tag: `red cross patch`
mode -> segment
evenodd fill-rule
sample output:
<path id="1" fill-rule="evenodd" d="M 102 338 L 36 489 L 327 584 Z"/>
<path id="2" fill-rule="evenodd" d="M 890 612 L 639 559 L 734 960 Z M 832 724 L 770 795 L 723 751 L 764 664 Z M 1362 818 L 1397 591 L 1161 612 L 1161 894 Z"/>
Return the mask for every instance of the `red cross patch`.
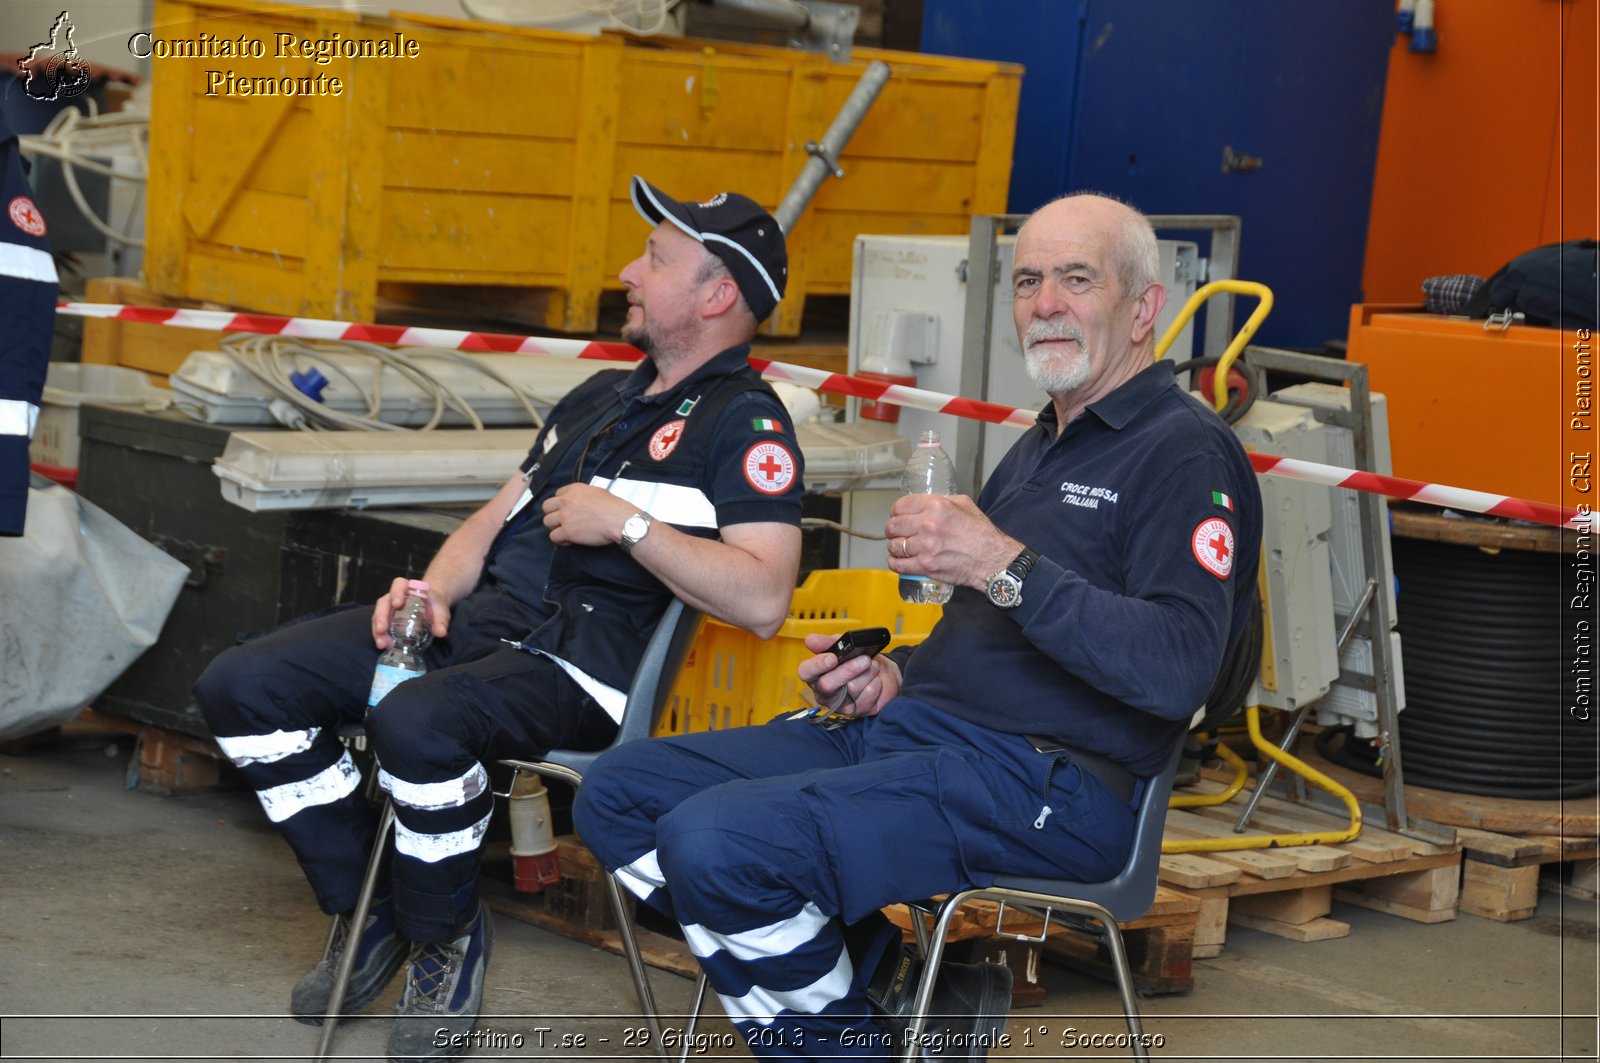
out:
<path id="1" fill-rule="evenodd" d="M 1191 537 L 1194 556 L 1205 569 L 1220 579 L 1227 579 L 1233 569 L 1235 541 L 1233 531 L 1227 522 L 1220 518 L 1211 518 L 1201 522 L 1195 529 Z"/>
<path id="2" fill-rule="evenodd" d="M 17 228 L 34 237 L 43 237 L 46 233 L 46 225 L 42 214 L 32 200 L 26 196 L 20 195 L 11 199 L 8 205 L 8 215 Z"/>
<path id="3" fill-rule="evenodd" d="M 684 419 L 677 419 L 658 428 L 650 439 L 648 450 L 652 460 L 662 461 L 673 452 L 681 439 L 686 422 Z"/>
<path id="4" fill-rule="evenodd" d="M 796 461 L 783 445 L 773 442 L 762 442 L 751 447 L 744 459 L 744 473 L 748 482 L 758 491 L 768 494 L 780 494 L 787 490 L 796 476 Z"/>

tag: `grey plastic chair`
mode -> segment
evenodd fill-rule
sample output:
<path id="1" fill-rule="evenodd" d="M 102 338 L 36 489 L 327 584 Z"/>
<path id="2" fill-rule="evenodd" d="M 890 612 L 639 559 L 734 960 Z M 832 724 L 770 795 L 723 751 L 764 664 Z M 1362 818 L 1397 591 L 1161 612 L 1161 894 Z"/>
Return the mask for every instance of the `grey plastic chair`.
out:
<path id="1" fill-rule="evenodd" d="M 619 728 L 610 747 L 649 736 L 666 705 L 673 685 L 699 630 L 702 614 L 675 599 L 664 613 L 639 662 L 628 691 Z M 659 1021 L 621 886 L 607 875 L 608 894 L 624 952 L 646 1022 L 650 1025 L 656 1046 L 661 1044 Z M 501 765 L 566 782 L 576 789 L 585 773 L 605 750 L 588 751 L 552 750 L 541 760 L 504 759 Z M 353 928 L 365 925 L 394 820 L 393 804 L 384 796 L 378 830 L 351 923 Z M 341 1014 L 357 950 L 348 947 L 341 957 L 329 1001 L 316 1058 L 325 1061 Z M 356 743 L 364 739 L 364 731 L 357 725 L 340 729 L 340 739 Z M 330 928 L 325 957 L 335 941 L 334 929 Z"/>
<path id="2" fill-rule="evenodd" d="M 980 899 L 1002 902 L 998 919 L 1003 921 L 1007 905 L 1044 920 L 1038 940 L 1048 934 L 1050 920 L 1058 917 L 1076 928 L 1099 937 L 1109 951 L 1131 1037 L 1131 1051 L 1138 1060 L 1148 1060 L 1128 956 L 1118 924 L 1140 918 L 1149 910 L 1157 891 L 1162 838 L 1168 804 L 1183 743 L 1180 739 L 1173 747 L 1161 772 L 1145 782 L 1128 861 L 1116 877 L 1104 882 L 1090 883 L 998 875 L 991 886 L 962 891 L 935 903 L 909 905 L 917 912 L 934 917 L 931 932 L 920 916 L 913 920 L 924 964 L 914 1000 L 903 1060 L 917 1059 L 916 1046 L 924 1027 L 949 924 L 961 906 Z"/>

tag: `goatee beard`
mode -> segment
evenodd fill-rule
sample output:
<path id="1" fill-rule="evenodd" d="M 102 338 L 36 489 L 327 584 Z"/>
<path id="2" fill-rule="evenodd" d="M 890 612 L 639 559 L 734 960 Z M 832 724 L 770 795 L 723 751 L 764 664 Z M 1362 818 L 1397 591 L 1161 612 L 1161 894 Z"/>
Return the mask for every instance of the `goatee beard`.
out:
<path id="1" fill-rule="evenodd" d="M 643 353 L 647 355 L 651 354 L 655 346 L 651 333 L 643 327 L 633 328 L 625 326 L 620 333 L 623 341 L 630 344 Z"/>
<path id="2" fill-rule="evenodd" d="M 1030 325 L 1023 339 L 1026 370 L 1031 381 L 1047 393 L 1054 396 L 1067 394 L 1082 385 L 1089 375 L 1090 360 L 1081 328 L 1069 322 L 1054 322 L 1040 320 Z M 1073 341 L 1079 345 L 1075 353 L 1063 354 L 1036 350 L 1035 345 L 1049 341 Z"/>

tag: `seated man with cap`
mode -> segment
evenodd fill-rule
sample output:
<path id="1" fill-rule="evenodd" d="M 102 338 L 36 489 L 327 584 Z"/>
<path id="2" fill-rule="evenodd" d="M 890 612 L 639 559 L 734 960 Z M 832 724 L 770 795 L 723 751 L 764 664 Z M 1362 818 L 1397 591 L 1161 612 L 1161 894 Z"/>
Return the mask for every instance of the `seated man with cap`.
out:
<path id="1" fill-rule="evenodd" d="M 653 225 L 642 254 L 619 273 L 630 305 L 622 336 L 647 355 L 637 368 L 599 371 L 555 406 L 520 469 L 444 543 L 425 571 L 433 642 L 424 652 L 428 672 L 395 687 L 367 710 L 374 666 L 409 585 L 403 574 L 374 606 L 345 605 L 247 641 L 219 655 L 198 681 L 195 694 L 223 751 L 239 766 L 296 854 L 325 913 L 346 913 L 339 946 L 293 988 L 291 1010 L 305 1022 L 322 1021 L 341 949 L 358 950 L 346 1008 L 354 1012 L 377 998 L 403 965 L 409 967 L 389 1051 L 394 1059 L 447 1057 L 460 1051 L 478 1017 L 493 930 L 477 889 L 479 851 L 494 804 L 485 765 L 503 757 L 537 757 L 554 748 L 600 749 L 613 739 L 629 678 L 673 596 L 712 616 L 770 638 L 784 621 L 799 565 L 802 463 L 789 414 L 748 363 L 749 341 L 785 292 L 786 240 L 773 217 L 746 196 L 723 192 L 701 203 L 678 202 L 636 176 L 630 190 L 636 210 Z M 364 927 L 348 927 L 378 823 L 360 793 L 360 771 L 334 736 L 340 725 L 363 720 L 397 816 L 391 863 Z"/>

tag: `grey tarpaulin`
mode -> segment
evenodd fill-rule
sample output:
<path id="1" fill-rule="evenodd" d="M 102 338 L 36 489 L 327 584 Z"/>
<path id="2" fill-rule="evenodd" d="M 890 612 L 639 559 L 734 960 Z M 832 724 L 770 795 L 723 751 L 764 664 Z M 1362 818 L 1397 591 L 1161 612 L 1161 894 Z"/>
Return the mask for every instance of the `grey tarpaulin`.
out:
<path id="1" fill-rule="evenodd" d="M 156 640 L 188 573 L 186 566 L 145 541 L 96 506 L 66 489 L 35 476 L 29 489 L 25 536 L 0 539 L 0 741 L 62 724 L 90 703 Z"/>

